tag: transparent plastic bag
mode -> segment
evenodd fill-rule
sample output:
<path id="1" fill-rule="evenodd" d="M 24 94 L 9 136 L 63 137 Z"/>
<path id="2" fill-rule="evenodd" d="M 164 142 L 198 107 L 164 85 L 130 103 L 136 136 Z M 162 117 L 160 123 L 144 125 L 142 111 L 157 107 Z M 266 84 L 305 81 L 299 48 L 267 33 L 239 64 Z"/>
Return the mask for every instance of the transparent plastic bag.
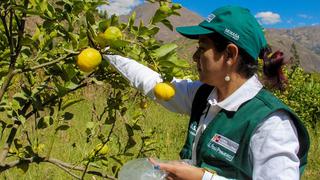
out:
<path id="1" fill-rule="evenodd" d="M 167 174 L 167 173 L 159 169 L 158 167 L 153 165 L 149 162 L 147 158 L 142 158 L 138 159 L 132 160 L 126 163 L 120 170 L 118 179 L 121 180 L 164 180 Z"/>

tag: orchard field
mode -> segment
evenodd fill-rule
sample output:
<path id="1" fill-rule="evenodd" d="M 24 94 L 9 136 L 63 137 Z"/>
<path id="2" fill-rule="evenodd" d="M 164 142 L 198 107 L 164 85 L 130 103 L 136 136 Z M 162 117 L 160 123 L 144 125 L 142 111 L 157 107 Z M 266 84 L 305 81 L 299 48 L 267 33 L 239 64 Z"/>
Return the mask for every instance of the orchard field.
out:
<path id="1" fill-rule="evenodd" d="M 188 117 L 178 114 L 171 113 L 132 88 L 125 79 L 101 58 L 101 54 L 117 54 L 132 58 L 160 73 L 164 81 L 169 81 L 174 77 L 195 79 L 197 75 L 192 71 L 192 64 L 182 59 L 177 52 L 178 46 L 173 43 L 164 44 L 154 38 L 160 29 L 156 25 L 162 22 L 168 29 L 173 29 L 168 17 L 177 15 L 181 6 L 165 0 L 149 2 L 159 3 L 159 8 L 154 14 L 149 23 L 135 22 L 135 12 L 127 22 L 120 22 L 118 16 L 98 13 L 97 7 L 106 3 L 106 1 L 92 0 L 83 1 L 75 0 L 24 0 L 16 1 L 6 0 L 0 2 L 0 88 L 0 179 L 116 179 L 121 166 L 129 160 L 141 157 L 154 157 L 165 160 L 176 160 L 185 139 Z M 320 91 L 320 75 L 316 73 L 306 73 L 296 63 L 287 68 L 289 86 L 285 92 L 273 92 L 296 111 L 308 128 L 311 138 L 311 147 L 309 155 L 309 163 L 302 179 L 320 179 L 319 143 Z M 26 26 L 26 22 L 35 18 L 42 20 L 30 30 Z M 292 49 L 294 62 L 299 62 L 300 58 L 293 45 Z"/>

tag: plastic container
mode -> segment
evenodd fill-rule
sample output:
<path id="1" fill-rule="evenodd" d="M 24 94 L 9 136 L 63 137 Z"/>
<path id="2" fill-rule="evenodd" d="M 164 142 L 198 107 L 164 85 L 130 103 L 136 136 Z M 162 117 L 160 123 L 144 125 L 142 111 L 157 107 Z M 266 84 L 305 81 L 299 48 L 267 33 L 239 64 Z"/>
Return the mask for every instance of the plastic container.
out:
<path id="1" fill-rule="evenodd" d="M 138 159 L 132 160 L 126 163 L 121 169 L 119 173 L 118 179 L 121 180 L 164 180 L 167 174 L 167 173 L 159 169 L 159 167 L 153 165 L 149 162 L 147 158 L 142 158 Z"/>

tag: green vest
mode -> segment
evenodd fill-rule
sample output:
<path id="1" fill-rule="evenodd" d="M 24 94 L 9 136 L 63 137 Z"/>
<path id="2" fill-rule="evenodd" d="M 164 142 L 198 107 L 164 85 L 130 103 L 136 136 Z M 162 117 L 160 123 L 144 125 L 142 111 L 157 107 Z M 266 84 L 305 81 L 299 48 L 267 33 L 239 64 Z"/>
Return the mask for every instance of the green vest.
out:
<path id="1" fill-rule="evenodd" d="M 200 137 L 197 147 L 197 159 L 196 166 L 204 168 L 214 170 L 220 175 L 228 178 L 241 179 L 252 179 L 252 169 L 251 164 L 249 161 L 249 144 L 251 136 L 259 123 L 272 113 L 279 110 L 283 110 L 289 113 L 294 123 L 298 133 L 300 148 L 298 154 L 300 161 L 300 174 L 302 174 L 307 162 L 307 153 L 310 145 L 308 133 L 307 131 L 299 119 L 291 110 L 272 94 L 265 89 L 261 89 L 257 95 L 252 99 L 242 104 L 236 112 L 230 112 L 222 109 L 210 123 Z M 207 85 L 202 85 L 197 92 L 192 107 L 192 111 L 189 124 L 189 129 L 185 145 L 180 153 L 181 159 L 191 159 L 192 151 L 192 146 L 195 136 L 199 120 L 206 106 L 208 96 L 213 88 Z"/>

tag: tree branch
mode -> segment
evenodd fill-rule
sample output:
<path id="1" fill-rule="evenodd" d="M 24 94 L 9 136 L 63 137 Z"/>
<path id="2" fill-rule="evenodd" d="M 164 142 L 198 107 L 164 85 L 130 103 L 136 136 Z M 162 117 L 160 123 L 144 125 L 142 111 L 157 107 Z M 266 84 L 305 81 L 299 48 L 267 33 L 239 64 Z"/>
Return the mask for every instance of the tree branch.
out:
<path id="1" fill-rule="evenodd" d="M 4 83 L 3 84 L 0 90 L 0 103 L 2 99 L 4 94 L 4 93 L 7 89 L 12 79 L 16 73 L 14 65 L 19 54 L 22 46 L 20 41 L 23 36 L 24 29 L 25 25 L 25 22 L 26 12 L 23 12 L 23 14 L 21 18 L 21 27 L 18 28 L 18 42 L 16 48 L 14 52 L 13 35 L 13 21 L 14 11 L 12 7 L 9 7 L 10 11 L 9 27 L 7 26 L 6 17 L 6 13 L 5 16 L 1 16 L 1 18 L 9 44 L 10 48 L 10 64 L 8 73 Z M 29 2 L 29 0 L 25 0 L 24 5 L 25 8 L 27 9 Z"/>
<path id="2" fill-rule="evenodd" d="M 43 107 L 53 102 L 58 98 L 61 96 L 55 95 L 57 96 L 52 96 L 50 99 L 45 102 L 40 106 L 38 107 Z M 75 88 L 70 90 L 65 94 L 67 94 L 71 92 L 75 91 L 88 85 L 88 83 L 86 82 L 82 84 L 81 84 Z M 26 114 L 25 118 L 27 119 L 31 117 L 38 109 L 35 109 L 33 110 L 27 114 Z"/>
<path id="3" fill-rule="evenodd" d="M 9 31 L 6 20 L 6 14 L 8 13 L 5 13 L 4 16 L 2 16 L 0 15 L 2 22 L 3 25 L 5 30 L 5 34 L 9 43 L 10 43 L 10 36 Z"/>
<path id="4" fill-rule="evenodd" d="M 9 86 L 11 81 L 15 74 L 15 73 L 14 69 L 9 69 L 9 71 L 4 81 L 4 82 L 1 87 L 0 92 L 0 102 L 1 102 L 4 95 L 4 94 Z"/>
<path id="5" fill-rule="evenodd" d="M 4 164 L 0 165 L 0 172 L 2 172 L 11 168 L 15 167 L 19 165 L 25 164 L 29 164 L 34 162 L 38 163 L 44 161 L 44 159 L 40 157 L 36 156 L 34 157 L 21 159 L 17 160 Z"/>
<path id="6" fill-rule="evenodd" d="M 109 132 L 107 137 L 104 141 L 102 146 L 96 151 L 95 150 L 94 156 L 96 156 L 96 155 L 103 147 L 110 139 L 111 136 L 114 128 L 115 127 L 115 123 L 113 123 L 110 131 Z M 90 161 L 88 161 L 85 166 L 85 168 L 82 175 L 81 179 L 83 179 L 86 173 L 90 173 L 89 174 L 91 173 L 87 172 L 87 169 L 90 163 Z M 114 115 L 115 117 L 116 115 L 116 111 Z"/>
<path id="7" fill-rule="evenodd" d="M 35 157 L 21 159 L 10 162 L 0 165 L 0 173 L 5 171 L 11 168 L 15 167 L 19 165 L 25 164 L 38 163 L 45 162 L 50 163 L 56 166 L 57 166 L 66 172 L 70 175 L 78 179 L 80 179 L 80 177 L 70 171 L 74 170 L 79 171 L 84 171 L 85 169 L 85 167 L 81 166 L 75 166 L 69 163 L 64 162 L 60 160 L 53 158 L 48 158 L 37 156 L 33 156 Z M 117 179 L 113 176 L 109 175 L 98 171 L 90 170 L 86 172 L 89 174 L 96 175 L 101 177 L 109 179 L 115 180 Z"/>
<path id="8" fill-rule="evenodd" d="M 57 164 L 51 163 L 57 166 L 63 170 L 70 175 L 77 179 L 79 179 L 81 178 L 70 171 L 70 170 L 59 164 Z"/>
<path id="9" fill-rule="evenodd" d="M 67 163 L 57 159 L 51 158 L 49 158 L 49 159 L 45 161 L 53 164 L 62 166 L 71 170 L 84 171 L 85 171 L 85 167 L 81 166 L 75 166 L 71 164 Z M 108 175 L 97 171 L 90 170 L 86 172 L 89 174 L 95 175 L 105 178 L 112 179 L 116 180 L 117 179 L 113 176 Z"/>
<path id="10" fill-rule="evenodd" d="M 27 11 L 23 11 L 21 18 L 21 22 L 19 26 L 18 27 L 18 39 L 15 52 L 15 59 L 14 57 L 15 61 L 16 61 L 16 60 L 20 53 L 21 47 L 22 49 L 21 39 L 23 38 L 25 26 L 27 12 L 29 1 L 30 0 L 25 0 L 24 3 L 24 9 Z M 15 64 L 15 62 L 13 63 Z"/>
<path id="11" fill-rule="evenodd" d="M 75 54 L 68 54 L 55 60 L 44 63 L 33 67 L 20 70 L 17 70 L 17 73 L 22 73 L 32 71 L 48 66 L 55 64 L 67 58 L 72 56 L 73 55 Z"/>
<path id="12" fill-rule="evenodd" d="M 3 149 L 0 155 L 0 164 L 3 164 L 5 159 L 6 159 L 8 152 L 13 141 L 16 134 L 17 130 L 21 123 L 20 121 L 15 120 L 14 124 L 11 130 L 7 140 L 3 147 Z"/>

